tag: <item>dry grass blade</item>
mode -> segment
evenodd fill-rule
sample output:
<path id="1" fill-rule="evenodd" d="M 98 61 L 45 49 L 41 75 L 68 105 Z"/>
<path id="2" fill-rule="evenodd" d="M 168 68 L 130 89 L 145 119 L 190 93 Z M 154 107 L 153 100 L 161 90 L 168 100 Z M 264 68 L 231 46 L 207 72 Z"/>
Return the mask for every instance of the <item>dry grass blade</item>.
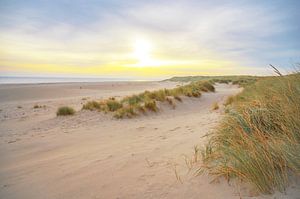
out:
<path id="1" fill-rule="evenodd" d="M 274 72 L 280 76 L 283 76 L 277 68 L 271 64 L 269 64 L 274 70 Z"/>
<path id="2" fill-rule="evenodd" d="M 253 184 L 261 193 L 272 193 L 276 190 L 284 192 L 290 181 L 289 174 L 299 175 L 300 171 L 300 102 L 300 74 L 297 73 L 285 76 L 280 76 L 280 82 L 277 77 L 267 77 L 245 88 L 242 93 L 229 100 L 226 104 L 231 104 L 228 108 L 225 118 L 216 132 L 210 135 L 210 139 L 202 153 L 203 164 L 202 169 L 216 176 L 223 176 L 228 179 L 235 177 Z M 282 74 L 275 68 L 279 75 Z"/>

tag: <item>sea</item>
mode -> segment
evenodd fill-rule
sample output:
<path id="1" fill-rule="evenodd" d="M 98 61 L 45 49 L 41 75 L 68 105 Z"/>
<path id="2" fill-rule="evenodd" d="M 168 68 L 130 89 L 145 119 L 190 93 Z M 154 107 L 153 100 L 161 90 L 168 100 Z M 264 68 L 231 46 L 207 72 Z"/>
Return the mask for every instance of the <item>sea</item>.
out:
<path id="1" fill-rule="evenodd" d="M 128 81 L 147 81 L 142 79 L 126 78 L 105 78 L 85 77 L 34 77 L 22 76 L 24 77 L 18 76 L 0 76 L 0 84 L 33 84 L 52 83 L 63 83 L 82 82 L 109 82 Z"/>

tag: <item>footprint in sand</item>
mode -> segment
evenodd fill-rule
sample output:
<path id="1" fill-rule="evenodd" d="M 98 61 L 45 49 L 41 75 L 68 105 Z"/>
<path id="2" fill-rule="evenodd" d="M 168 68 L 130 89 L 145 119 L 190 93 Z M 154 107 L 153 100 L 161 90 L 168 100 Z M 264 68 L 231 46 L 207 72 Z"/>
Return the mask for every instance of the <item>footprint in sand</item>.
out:
<path id="1" fill-rule="evenodd" d="M 140 130 L 146 129 L 144 128 L 146 127 L 142 126 L 135 129 Z"/>
<path id="2" fill-rule="evenodd" d="M 167 137 L 165 136 L 158 136 L 163 140 L 167 139 Z"/>
<path id="3" fill-rule="evenodd" d="M 17 138 L 19 139 L 12 140 L 7 142 L 9 144 L 14 143 L 21 140 L 22 139 Z"/>
<path id="4" fill-rule="evenodd" d="M 174 131 L 178 129 L 180 129 L 180 127 L 176 127 L 176 128 L 170 130 L 170 131 Z"/>

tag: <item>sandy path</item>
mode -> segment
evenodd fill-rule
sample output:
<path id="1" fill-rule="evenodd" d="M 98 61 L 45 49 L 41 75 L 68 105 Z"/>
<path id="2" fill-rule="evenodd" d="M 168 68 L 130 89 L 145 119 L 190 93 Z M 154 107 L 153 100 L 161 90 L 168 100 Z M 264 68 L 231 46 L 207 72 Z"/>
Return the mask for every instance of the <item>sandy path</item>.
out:
<path id="1" fill-rule="evenodd" d="M 183 155 L 191 156 L 194 145 L 203 145 L 205 138 L 200 138 L 215 128 L 221 118 L 222 110 L 211 111 L 212 102 L 221 102 L 228 96 L 241 91 L 237 87 L 226 85 L 218 85 L 215 93 L 204 94 L 201 98 L 185 99 L 183 103 L 178 103 L 175 111 L 167 106 L 159 113 L 132 119 L 116 120 L 107 115 L 87 111 L 83 111 L 72 117 L 56 118 L 52 109 L 36 115 L 31 120 L 31 116 L 16 124 L 15 119 L 1 120 L 0 173 L 0 198 L 44 198 L 141 198 L 240 198 L 237 189 L 223 182 L 216 184 L 210 184 L 210 178 L 204 175 L 196 177 L 189 173 L 184 161 Z M 175 178 L 175 168 L 180 178 L 182 182 Z M 10 133 L 5 132 L 8 129 Z"/>

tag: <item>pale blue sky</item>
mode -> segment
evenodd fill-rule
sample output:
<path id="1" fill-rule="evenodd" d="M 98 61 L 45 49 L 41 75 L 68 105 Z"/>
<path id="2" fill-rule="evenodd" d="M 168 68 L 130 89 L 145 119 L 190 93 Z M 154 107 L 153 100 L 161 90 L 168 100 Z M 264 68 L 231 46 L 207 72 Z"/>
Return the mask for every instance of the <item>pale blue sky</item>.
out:
<path id="1" fill-rule="evenodd" d="M 0 72 L 4 74 L 78 74 L 82 69 L 85 75 L 134 76 L 145 75 L 152 68 L 164 76 L 196 74 L 268 74 L 270 71 L 268 67 L 269 62 L 285 70 L 291 70 L 293 64 L 300 62 L 300 1 L 292 0 L 254 1 L 199 1 L 174 1 L 141 1 L 101 0 L 97 1 L 79 0 L 26 0 L 0 0 L 0 64 Z M 141 72 L 141 68 L 132 68 L 127 65 L 139 65 L 137 61 L 131 55 L 133 42 L 142 38 L 152 45 L 151 58 L 162 65 L 158 66 L 151 65 L 154 61 L 143 67 L 146 72 Z"/>

